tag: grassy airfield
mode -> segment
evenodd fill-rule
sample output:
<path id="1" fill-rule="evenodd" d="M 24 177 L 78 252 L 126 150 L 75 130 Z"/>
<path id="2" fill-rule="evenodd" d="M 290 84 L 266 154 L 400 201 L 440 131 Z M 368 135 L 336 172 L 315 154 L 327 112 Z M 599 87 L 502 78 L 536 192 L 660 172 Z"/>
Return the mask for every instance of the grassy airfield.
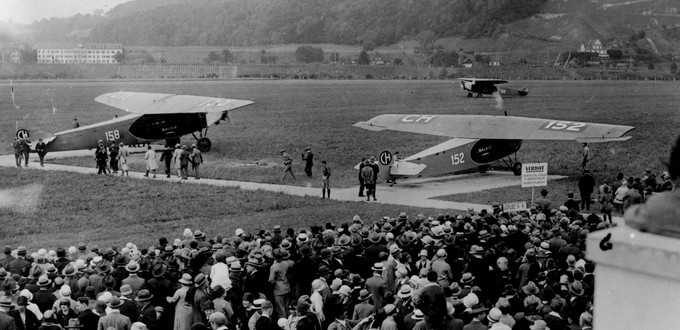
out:
<path id="1" fill-rule="evenodd" d="M 279 150 L 286 149 L 296 158 L 297 185 L 320 186 L 320 179 L 305 180 L 299 154 L 308 146 L 314 150 L 317 166 L 325 158 L 333 170 L 332 182 L 335 187 L 348 187 L 355 184 L 357 173 L 353 168 L 361 158 L 389 150 L 409 155 L 446 140 L 438 137 L 394 132 L 371 132 L 351 127 L 354 123 L 385 113 L 430 114 L 503 114 L 574 121 L 587 121 L 636 126 L 628 142 L 590 145 L 594 156 L 591 167 L 597 181 L 615 176 L 618 171 L 639 177 L 647 167 L 658 173 L 664 169 L 660 159 L 666 159 L 672 142 L 679 132 L 680 83 L 637 81 L 516 81 L 508 87 L 530 87 L 529 97 L 503 100 L 502 108 L 493 98 L 468 99 L 455 81 L 145 81 L 65 82 L 14 82 L 15 101 L 19 109 L 13 109 L 8 83 L 1 84 L 0 109 L 1 154 L 9 153 L 17 120 L 20 127 L 39 126 L 45 131 L 56 132 L 70 128 L 74 117 L 83 125 L 109 119 L 124 112 L 92 101 L 99 94 L 123 90 L 130 91 L 189 94 L 254 100 L 257 104 L 230 112 L 231 122 L 210 128 L 208 136 L 213 140 L 213 149 L 204 156 L 203 177 L 277 183 L 281 172 Z M 260 192 L 250 193 L 235 190 L 101 178 L 84 175 L 0 169 L 0 188 L 17 187 L 32 183 L 44 184 L 39 211 L 23 213 L 0 208 L 0 218 L 9 220 L 0 235 L 8 243 L 30 240 L 55 244 L 74 244 L 81 240 L 102 245 L 130 240 L 152 243 L 161 234 L 173 237 L 185 226 L 226 233 L 238 227 L 257 229 L 276 223 L 295 227 L 315 223 L 349 221 L 356 212 L 374 220 L 385 214 L 395 216 L 400 211 L 431 214 L 435 211 L 385 206 L 332 202 Z M 567 175 L 568 179 L 549 183 L 553 200 L 563 202 L 567 190 L 575 190 L 580 168 L 580 144 L 573 142 L 545 142 L 525 141 L 517 160 L 524 162 L 549 162 L 549 173 Z M 507 202 L 531 198 L 531 191 L 518 188 L 505 188 L 462 196 L 449 196 L 444 198 L 478 203 Z M 90 157 L 58 161 L 62 163 L 95 166 Z M 143 170 L 143 163 L 138 159 L 132 161 L 132 170 Z M 181 143 L 192 144 L 193 137 L 185 137 Z"/>

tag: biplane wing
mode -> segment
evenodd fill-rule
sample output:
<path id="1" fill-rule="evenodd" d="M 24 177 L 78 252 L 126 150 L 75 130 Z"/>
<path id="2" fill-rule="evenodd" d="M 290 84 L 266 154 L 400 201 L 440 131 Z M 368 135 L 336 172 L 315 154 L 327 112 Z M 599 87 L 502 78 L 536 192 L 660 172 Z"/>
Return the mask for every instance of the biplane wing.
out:
<path id="1" fill-rule="evenodd" d="M 354 124 L 355 127 L 376 131 L 389 130 L 441 136 L 456 138 L 482 139 L 517 140 L 571 140 L 581 142 L 603 142 L 628 140 L 632 136 L 623 136 L 635 128 L 631 126 L 569 121 L 507 116 L 473 115 L 433 115 L 419 114 L 415 115 L 401 114 L 387 114 L 375 117 L 367 121 Z"/>
<path id="2" fill-rule="evenodd" d="M 195 113 L 211 113 L 228 111 L 249 105 L 254 103 L 253 101 L 188 95 L 132 92 L 115 92 L 103 94 L 95 98 L 95 101 L 132 113 L 143 114 L 147 115 L 154 114 Z"/>

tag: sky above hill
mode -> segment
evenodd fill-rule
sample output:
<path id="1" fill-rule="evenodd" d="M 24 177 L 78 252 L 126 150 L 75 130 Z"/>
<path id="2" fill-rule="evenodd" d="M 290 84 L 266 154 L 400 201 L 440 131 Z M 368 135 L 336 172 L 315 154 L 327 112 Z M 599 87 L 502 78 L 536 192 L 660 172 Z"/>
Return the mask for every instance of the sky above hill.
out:
<path id="1" fill-rule="evenodd" d="M 69 17 L 78 14 L 84 14 L 93 13 L 95 10 L 100 9 L 107 11 L 120 4 L 131 0 L 0 0 L 0 19 L 1 21 L 30 24 L 34 21 L 54 17 Z"/>

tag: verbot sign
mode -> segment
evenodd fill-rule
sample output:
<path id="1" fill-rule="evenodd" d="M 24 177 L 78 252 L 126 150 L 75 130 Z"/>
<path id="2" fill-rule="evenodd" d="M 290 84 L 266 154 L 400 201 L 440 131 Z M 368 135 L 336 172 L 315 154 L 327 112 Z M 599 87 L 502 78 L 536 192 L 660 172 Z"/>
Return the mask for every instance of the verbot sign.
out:
<path id="1" fill-rule="evenodd" d="M 538 187 L 547 186 L 548 167 L 548 163 L 530 163 L 528 164 L 522 164 L 521 185 L 522 188 L 531 187 Z"/>

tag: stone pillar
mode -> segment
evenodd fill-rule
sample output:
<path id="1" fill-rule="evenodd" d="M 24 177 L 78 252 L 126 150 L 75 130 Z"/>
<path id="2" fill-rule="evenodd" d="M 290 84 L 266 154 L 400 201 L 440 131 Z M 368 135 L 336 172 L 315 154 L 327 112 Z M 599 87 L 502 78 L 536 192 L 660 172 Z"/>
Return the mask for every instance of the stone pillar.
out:
<path id="1" fill-rule="evenodd" d="M 644 233 L 624 225 L 606 230 L 594 232 L 588 235 L 586 257 L 595 263 L 595 282 L 593 324 L 594 329 L 669 329 L 678 327 L 680 314 L 680 240 L 663 236 Z M 610 232 L 613 248 L 604 252 L 599 246 L 602 239 Z"/>

